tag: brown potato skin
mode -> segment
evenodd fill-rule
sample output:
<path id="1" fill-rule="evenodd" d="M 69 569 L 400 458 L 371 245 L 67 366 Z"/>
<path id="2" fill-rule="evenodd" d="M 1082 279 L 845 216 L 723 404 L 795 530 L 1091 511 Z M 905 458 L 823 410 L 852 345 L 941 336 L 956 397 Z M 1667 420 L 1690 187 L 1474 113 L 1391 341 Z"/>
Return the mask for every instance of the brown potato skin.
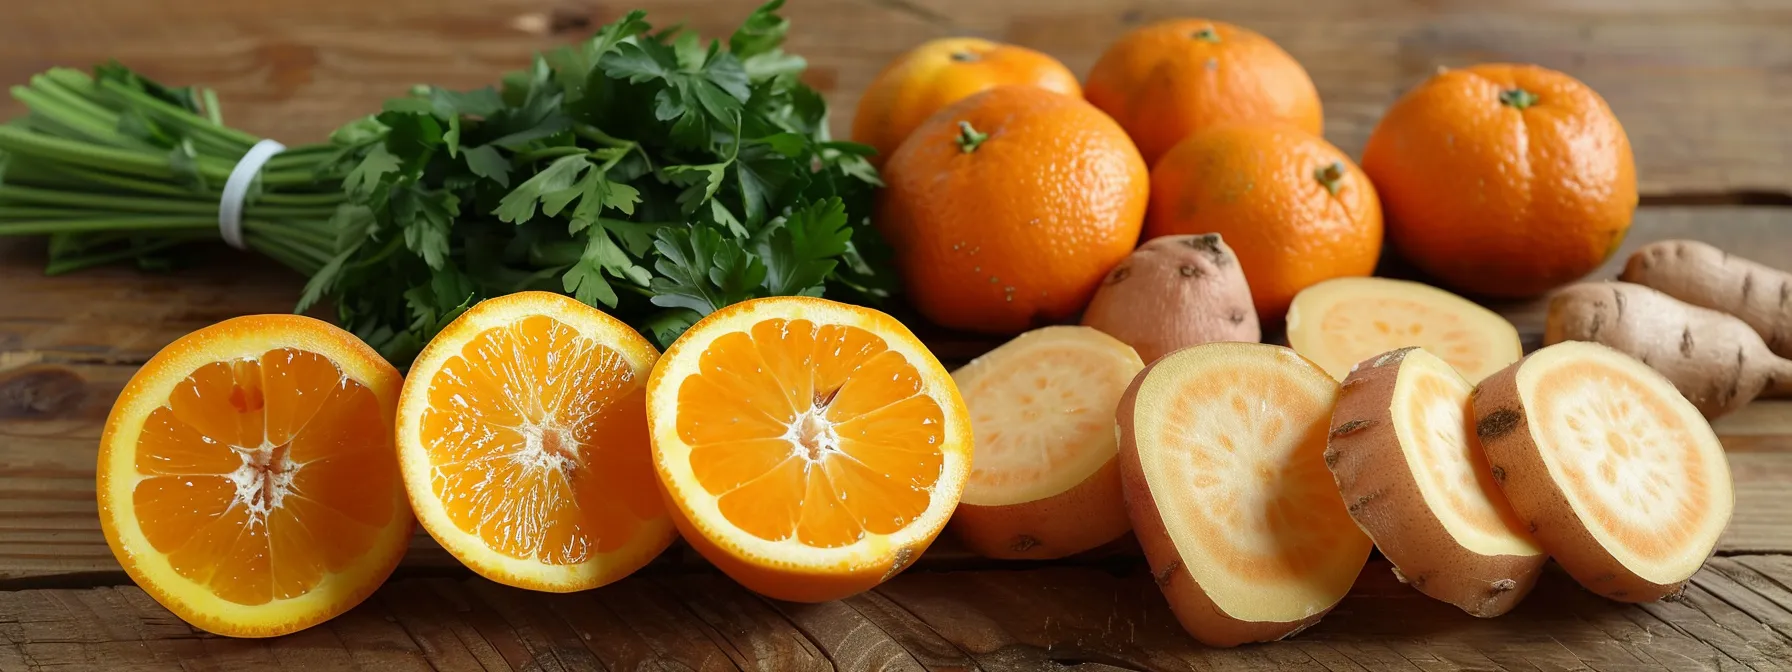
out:
<path id="1" fill-rule="evenodd" d="M 954 512 L 949 527 L 969 549 L 983 557 L 1002 559 L 1056 559 L 1084 552 L 1115 541 L 1132 529 L 1123 498 L 1117 455 L 1073 488 L 1043 499 L 1002 506 L 981 506 L 961 503 Z"/>
<path id="2" fill-rule="evenodd" d="M 1081 324 L 1098 329 L 1135 348 L 1143 361 L 1150 363 L 1164 355 L 1186 347 L 1214 341 L 1259 341 L 1262 333 L 1249 288 L 1235 255 L 1218 233 L 1164 236 L 1151 239 L 1114 267 L 1104 279 L 1083 314 Z"/>
<path id="3" fill-rule="evenodd" d="M 1516 379 L 1518 371 L 1529 360 L 1529 356 L 1486 379 L 1476 388 L 1472 398 L 1476 419 L 1476 430 L 1497 482 L 1517 514 L 1527 522 L 1534 537 L 1578 583 L 1592 592 L 1617 601 L 1637 603 L 1676 598 L 1684 591 L 1685 581 L 1668 584 L 1650 582 L 1628 570 L 1599 543 L 1575 514 L 1564 492 L 1550 475 L 1528 426 L 1528 413 L 1521 402 Z"/>
<path id="4" fill-rule="evenodd" d="M 1119 462 L 1125 504 L 1136 536 L 1149 564 L 1155 581 L 1167 600 L 1178 621 L 1191 636 L 1209 646 L 1228 647 L 1255 642 L 1276 641 L 1293 635 L 1318 622 L 1330 611 L 1331 607 L 1299 620 L 1288 622 L 1254 622 L 1235 619 L 1216 606 L 1187 570 L 1169 534 L 1141 466 L 1133 422 L 1134 408 L 1140 386 L 1157 363 L 1153 362 L 1137 375 L 1118 404 Z"/>
<path id="5" fill-rule="evenodd" d="M 1792 274 L 1735 256 L 1703 242 L 1688 240 L 1663 240 L 1643 246 L 1630 257 L 1619 279 L 1648 286 L 1687 303 L 1737 316 L 1756 331 L 1771 351 L 1782 357 L 1792 357 Z"/>
<path id="6" fill-rule="evenodd" d="M 1559 291 L 1550 299 L 1544 337 L 1545 346 L 1568 340 L 1597 342 L 1636 358 L 1665 376 L 1708 420 L 1739 409 L 1763 393 L 1783 394 L 1792 383 L 1792 363 L 1774 356 L 1754 330 L 1734 316 L 1688 304 L 1649 287 L 1623 282 L 1580 283 Z"/>
<path id="7" fill-rule="evenodd" d="M 1501 615 L 1512 609 L 1531 591 L 1549 556 L 1483 555 L 1458 544 L 1421 494 L 1413 469 L 1396 436 L 1392 408 L 1397 379 L 1406 355 L 1417 348 L 1402 348 L 1364 361 L 1345 379 L 1334 411 L 1325 459 L 1336 480 L 1350 516 L 1394 565 L 1395 577 L 1427 595 L 1456 606 L 1474 616 L 1485 618 Z"/>

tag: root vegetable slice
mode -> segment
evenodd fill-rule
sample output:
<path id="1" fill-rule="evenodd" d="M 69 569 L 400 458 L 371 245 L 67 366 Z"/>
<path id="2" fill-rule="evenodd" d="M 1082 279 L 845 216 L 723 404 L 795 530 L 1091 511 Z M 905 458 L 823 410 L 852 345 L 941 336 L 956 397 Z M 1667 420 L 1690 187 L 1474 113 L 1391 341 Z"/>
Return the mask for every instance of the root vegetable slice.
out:
<path id="1" fill-rule="evenodd" d="M 1472 430 L 1471 385 L 1444 361 L 1420 348 L 1405 348 L 1363 362 L 1345 379 L 1333 417 L 1327 459 L 1351 517 L 1393 564 L 1400 581 L 1478 617 L 1493 617 L 1509 611 L 1531 590 L 1547 558 L 1512 510 L 1494 480 Z"/>
<path id="2" fill-rule="evenodd" d="M 1336 379 L 1343 380 L 1358 362 L 1398 348 L 1421 347 L 1443 359 L 1471 382 L 1479 381 L 1522 357 L 1522 347 L 1515 327 L 1498 314 L 1454 294 L 1420 283 L 1382 278 L 1340 278 L 1313 285 L 1295 296 L 1287 316 L 1287 335 L 1290 346 L 1325 369 Z"/>
<path id="3" fill-rule="evenodd" d="M 1119 404 L 1120 465 L 1129 516 L 1160 587 L 1184 628 L 1198 640 L 1217 647 L 1283 638 L 1314 624 L 1346 594 L 1366 562 L 1371 542 L 1351 521 L 1323 457 L 1338 384 L 1316 365 L 1286 348 L 1262 344 L 1210 343 L 1178 351 L 1149 365 L 1133 382 Z"/>
<path id="4" fill-rule="evenodd" d="M 1515 511 L 1528 525 L 1542 547 L 1587 589 L 1617 601 L 1642 602 L 1677 595 L 1710 554 L 1733 512 L 1734 498 L 1729 470 L 1721 445 L 1703 417 L 1665 378 L 1644 364 L 1605 346 L 1584 342 L 1566 342 L 1544 348 L 1481 383 L 1473 398 L 1477 430 L 1495 477 Z"/>
<path id="5" fill-rule="evenodd" d="M 1130 528 L 1121 491 L 1112 415 L 1123 392 L 1144 364 L 1132 347 L 1092 327 L 1058 326 L 1029 331 L 958 370 L 952 375 L 970 412 L 975 446 L 971 473 L 950 526 L 971 550 L 989 558 L 1055 559 L 1091 549 L 1124 535 Z"/>

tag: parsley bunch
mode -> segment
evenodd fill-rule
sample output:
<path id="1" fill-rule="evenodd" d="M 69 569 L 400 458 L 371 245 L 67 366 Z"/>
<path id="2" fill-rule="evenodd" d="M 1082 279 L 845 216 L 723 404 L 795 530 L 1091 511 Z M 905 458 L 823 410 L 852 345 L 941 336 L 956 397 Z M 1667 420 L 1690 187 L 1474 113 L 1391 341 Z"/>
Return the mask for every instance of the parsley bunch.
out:
<path id="1" fill-rule="evenodd" d="M 344 324 L 395 361 L 406 359 L 443 325 L 478 298 L 527 289 L 559 290 L 628 321 L 663 347 L 707 313 L 740 300 L 773 295 L 820 295 L 864 302 L 888 296 L 894 284 L 869 221 L 872 191 L 880 183 L 863 146 L 828 139 L 825 105 L 819 94 L 798 80 L 805 61 L 780 50 L 789 23 L 775 13 L 782 0 L 757 9 L 727 41 L 704 44 L 693 34 L 672 29 L 654 33 L 641 12 L 632 13 L 580 44 L 537 56 L 530 68 L 504 77 L 501 87 L 462 92 L 419 86 L 410 97 L 389 101 L 381 113 L 339 129 L 332 139 L 350 167 L 344 187 L 351 200 L 335 216 L 341 246 L 307 286 L 303 303 L 334 297 Z"/>
<path id="2" fill-rule="evenodd" d="M 799 79 L 806 62 L 780 49 L 789 26 L 774 1 L 755 11 L 727 41 L 708 42 L 676 28 L 656 31 L 635 11 L 584 42 L 537 56 L 529 67 L 488 88 L 463 92 L 423 86 L 338 129 L 327 143 L 288 150 L 264 170 L 244 215 L 248 246 L 310 276 L 298 309 L 333 301 L 342 324 L 401 366 L 447 323 L 479 299 L 530 289 L 564 292 L 625 320 L 664 347 L 708 312 L 741 300 L 771 295 L 811 295 L 860 302 L 880 302 L 896 287 L 886 254 L 869 223 L 872 192 L 880 183 L 864 146 L 828 138 L 826 103 Z M 25 170 L 0 166 L 0 234 L 52 234 L 52 271 L 129 258 L 146 261 L 173 244 L 216 237 L 217 187 L 255 138 L 224 127 L 207 92 L 168 89 L 116 67 L 93 81 L 74 71 L 54 71 L 67 84 L 18 127 L 0 127 L 0 159 L 25 157 Z"/>

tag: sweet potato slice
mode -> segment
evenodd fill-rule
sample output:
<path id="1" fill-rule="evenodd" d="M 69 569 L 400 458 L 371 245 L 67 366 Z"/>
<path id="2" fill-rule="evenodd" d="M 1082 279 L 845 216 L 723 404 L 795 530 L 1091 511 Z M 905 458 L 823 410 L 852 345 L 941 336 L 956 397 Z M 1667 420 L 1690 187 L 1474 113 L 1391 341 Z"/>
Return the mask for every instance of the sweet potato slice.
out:
<path id="1" fill-rule="evenodd" d="M 1572 340 L 1544 348 L 1482 382 L 1474 396 L 1475 424 L 1494 478 L 1542 547 L 1587 589 L 1617 601 L 1644 602 L 1678 595 L 1712 552 L 1734 509 L 1731 477 L 1723 450 L 1706 420 L 1664 377 L 1639 361 L 1603 345 Z"/>
<path id="2" fill-rule="evenodd" d="M 1370 277 L 1333 279 L 1312 286 L 1297 294 L 1287 315 L 1287 336 L 1290 346 L 1341 381 L 1358 362 L 1401 347 L 1422 347 L 1447 362 L 1471 382 L 1476 382 L 1522 357 L 1522 347 L 1515 327 L 1498 314 L 1454 294 L 1416 282 Z"/>
<path id="3" fill-rule="evenodd" d="M 1289 349 L 1271 345 L 1225 342 L 1193 346 L 1158 359 L 1135 378 L 1119 404 L 1120 466 L 1127 507 L 1136 534 L 1163 593 L 1182 626 L 1198 640 L 1217 647 L 1281 639 L 1314 624 L 1346 594 L 1365 564 L 1372 543 L 1350 520 L 1323 457 L 1338 384 L 1320 368 Z"/>
<path id="4" fill-rule="evenodd" d="M 1472 386 L 1444 361 L 1420 348 L 1404 348 L 1359 363 L 1343 383 L 1325 457 L 1352 518 L 1392 563 L 1397 577 L 1422 592 L 1481 618 L 1505 614 L 1530 592 L 1547 558 L 1512 510 L 1495 483 L 1473 431 Z"/>
<path id="5" fill-rule="evenodd" d="M 951 523 L 954 533 L 973 551 L 988 558 L 1051 559 L 1086 551 L 1123 536 L 1130 528 L 1121 493 L 1113 415 L 1120 396 L 1144 364 L 1133 348 L 1093 327 L 1053 326 L 1027 332 L 952 373 L 970 413 L 975 447 L 970 476 Z"/>

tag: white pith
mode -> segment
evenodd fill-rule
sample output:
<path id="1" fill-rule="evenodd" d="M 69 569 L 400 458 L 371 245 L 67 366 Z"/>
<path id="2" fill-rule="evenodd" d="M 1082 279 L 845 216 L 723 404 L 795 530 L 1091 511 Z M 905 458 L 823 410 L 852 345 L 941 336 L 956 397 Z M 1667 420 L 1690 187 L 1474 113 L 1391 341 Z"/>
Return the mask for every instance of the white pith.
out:
<path id="1" fill-rule="evenodd" d="M 1318 364 L 1340 381 L 1362 360 L 1394 349 L 1419 346 L 1448 361 L 1469 354 L 1482 361 L 1478 371 L 1460 371 L 1472 383 L 1520 359 L 1523 350 L 1514 325 L 1490 310 L 1444 290 L 1413 282 L 1381 278 L 1338 278 L 1311 286 L 1296 296 L 1286 316 L 1288 342 L 1294 349 Z M 1405 315 L 1355 315 L 1352 303 L 1377 299 L 1393 302 Z M 1335 315 L 1352 320 L 1350 328 L 1331 329 L 1325 323 Z"/>
<path id="2" fill-rule="evenodd" d="M 1600 345 L 1567 341 L 1534 353 L 1517 374 L 1519 397 L 1526 410 L 1531 436 L 1552 478 L 1567 499 L 1576 517 L 1607 552 L 1642 579 L 1668 585 L 1689 578 L 1704 562 L 1730 518 L 1735 500 L 1727 461 L 1721 444 L 1705 419 L 1661 375 L 1640 362 Z M 1676 522 L 1687 466 L 1679 457 L 1690 441 L 1706 476 L 1710 505 L 1693 512 L 1694 537 L 1664 557 L 1646 559 L 1616 537 L 1593 513 L 1602 509 L 1634 524 L 1657 528 Z M 1590 358 L 1616 371 L 1624 380 L 1580 378 L 1581 388 L 1552 395 L 1561 407 L 1554 423 L 1545 422 L 1545 412 L 1537 406 L 1538 382 L 1553 366 Z M 1638 409 L 1634 397 L 1611 393 L 1626 381 L 1633 382 L 1664 402 L 1685 430 L 1679 434 L 1663 428 L 1662 420 Z M 1583 464 L 1610 456 L 1617 474 L 1616 484 L 1606 484 L 1598 477 L 1584 479 L 1592 489 L 1569 487 L 1565 465 L 1571 461 Z M 1613 434 L 1635 451 L 1633 457 L 1622 457 L 1609 446 Z"/>
<path id="3" fill-rule="evenodd" d="M 1313 417 L 1289 417 L 1287 405 L 1236 387 L 1197 400 L 1184 397 L 1177 392 L 1186 381 L 1205 378 L 1222 381 L 1237 371 L 1256 376 L 1286 376 L 1288 368 L 1274 358 L 1300 358 L 1287 349 L 1260 344 L 1210 344 L 1167 356 L 1144 375 L 1132 413 L 1140 467 L 1166 528 L 1187 572 L 1220 610 L 1236 620 L 1259 622 L 1293 622 L 1335 606 L 1354 582 L 1369 551 L 1370 541 L 1352 526 L 1346 548 L 1337 548 L 1322 565 L 1299 580 L 1264 583 L 1245 580 L 1226 570 L 1189 521 L 1227 518 L 1226 502 L 1246 516 L 1228 534 L 1232 543 L 1260 552 L 1275 548 L 1276 536 L 1261 533 L 1271 498 L 1268 486 L 1289 484 L 1272 476 L 1299 444 L 1305 429 L 1329 424 L 1329 412 L 1337 393 L 1337 384 L 1310 362 L 1300 361 L 1307 373 L 1296 374 L 1296 385 L 1319 402 L 1307 406 L 1328 410 Z M 1240 440 L 1217 474 L 1211 465 L 1198 466 L 1190 445 L 1216 443 L 1222 435 L 1240 436 L 1279 421 L 1285 426 L 1268 445 Z M 1173 407 L 1191 408 L 1192 424 L 1176 428 L 1183 445 L 1161 445 L 1155 438 L 1163 435 Z M 1241 418 L 1231 404 L 1232 394 L 1246 394 L 1248 418 Z M 1318 487 L 1331 487 L 1330 482 L 1316 478 Z M 1340 518 L 1344 504 L 1337 502 Z M 1323 473 L 1323 463 L 1313 466 Z"/>
<path id="4" fill-rule="evenodd" d="M 1535 556 L 1542 552 L 1528 536 L 1517 534 L 1501 525 L 1491 529 L 1467 518 L 1450 503 L 1452 497 L 1459 497 L 1479 515 L 1500 520 L 1504 494 L 1484 491 L 1475 471 L 1488 469 L 1483 455 L 1468 453 L 1479 444 L 1469 444 L 1466 416 L 1472 386 L 1440 359 L 1420 349 L 1406 353 L 1391 402 L 1393 422 L 1397 440 L 1426 504 L 1453 539 L 1461 546 L 1477 554 Z M 1413 417 L 1411 402 L 1422 376 L 1445 382 L 1452 396 L 1427 400 L 1422 417 Z M 1443 471 L 1442 475 L 1432 472 L 1433 467 Z"/>
<path id="5" fill-rule="evenodd" d="M 971 415 L 977 451 L 961 503 L 982 506 L 1004 506 L 1044 499 L 1072 489 L 1113 459 L 1117 452 L 1112 411 L 1143 363 L 1131 347 L 1090 327 L 1046 327 L 1021 336 L 952 373 Z M 1084 367 L 1050 367 L 1038 361 L 1055 350 L 1084 359 Z M 1027 472 L 1040 478 L 1001 482 L 1005 472 Z M 1026 381 L 1046 381 L 1043 387 L 1027 388 Z M 987 439 L 993 432 L 1001 437 L 1000 445 Z"/>

